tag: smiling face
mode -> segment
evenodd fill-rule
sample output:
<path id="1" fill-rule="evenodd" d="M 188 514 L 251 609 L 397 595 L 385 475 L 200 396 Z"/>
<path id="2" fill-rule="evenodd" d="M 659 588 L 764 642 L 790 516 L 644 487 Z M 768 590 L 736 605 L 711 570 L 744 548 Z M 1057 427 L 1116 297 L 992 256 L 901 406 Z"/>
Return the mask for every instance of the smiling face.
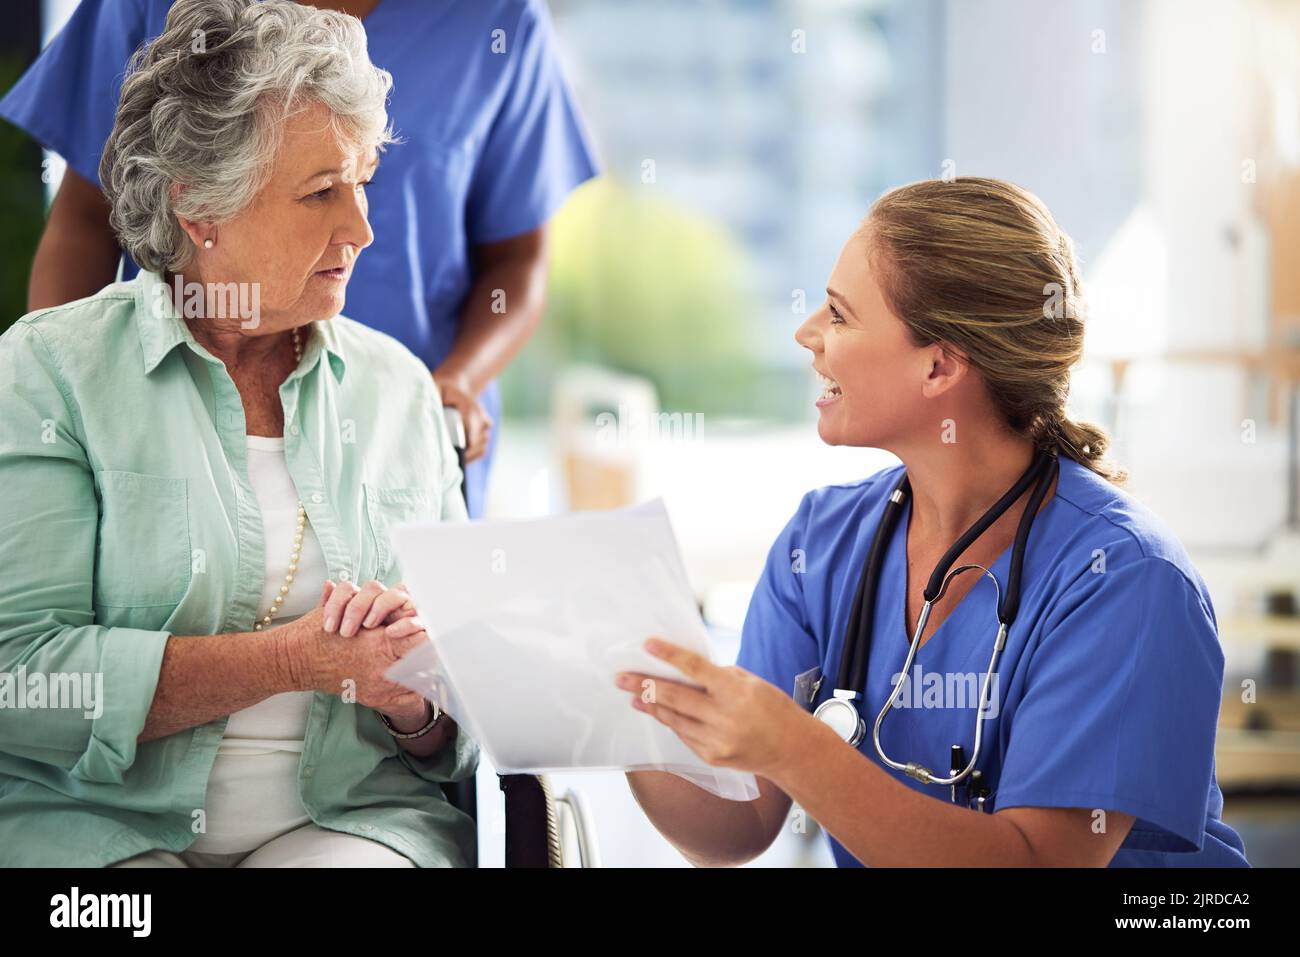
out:
<path id="1" fill-rule="evenodd" d="M 820 411 L 818 432 L 827 444 L 896 449 L 902 439 L 934 424 L 934 407 L 923 401 L 943 385 L 935 379 L 937 346 L 915 346 L 904 323 L 890 311 L 871 261 L 867 237 L 860 230 L 846 243 L 830 276 L 826 301 L 797 329 L 795 340 L 812 353 L 812 365 L 826 387 L 816 403 Z"/>
<path id="2" fill-rule="evenodd" d="M 327 108 L 316 104 L 292 116 L 285 124 L 284 136 L 269 180 L 246 209 L 218 225 L 182 222 L 197 244 L 197 255 L 183 277 L 204 282 L 260 283 L 261 326 L 256 332 L 267 333 L 338 315 L 344 306 L 346 286 L 358 254 L 372 242 L 365 188 L 377 164 L 376 151 L 349 152 L 332 133 Z M 212 236 L 213 248 L 203 248 L 203 239 Z"/>

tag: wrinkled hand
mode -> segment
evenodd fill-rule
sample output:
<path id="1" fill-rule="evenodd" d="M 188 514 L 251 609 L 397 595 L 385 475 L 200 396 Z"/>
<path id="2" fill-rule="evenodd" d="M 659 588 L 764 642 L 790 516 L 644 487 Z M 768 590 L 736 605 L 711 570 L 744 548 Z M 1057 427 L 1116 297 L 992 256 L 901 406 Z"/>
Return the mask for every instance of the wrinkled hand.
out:
<path id="1" fill-rule="evenodd" d="M 631 672 L 617 674 L 615 685 L 632 693 L 632 706 L 651 716 L 670 729 L 708 764 L 750 772 L 772 778 L 797 744 L 796 730 L 809 715 L 781 690 L 742 668 L 716 666 L 701 655 L 654 636 L 645 643 L 646 650 L 677 668 L 692 683 Z"/>
<path id="2" fill-rule="evenodd" d="M 383 677 L 389 666 L 429 638 L 404 584 L 389 588 L 374 580 L 359 588 L 350 582 L 325 582 L 319 607 L 298 622 L 317 632 L 310 637 L 317 655 L 318 689 L 337 695 L 350 686 L 355 689 L 356 702 L 382 712 L 400 730 L 413 730 L 426 724 L 433 713 L 423 696 Z"/>
<path id="3" fill-rule="evenodd" d="M 335 582 L 326 581 L 320 606 L 324 609 L 323 628 L 326 632 L 336 632 L 343 637 L 353 637 L 360 627 L 372 628 L 392 624 L 402 618 L 415 617 L 417 613 L 410 595 L 402 582 L 389 588 L 374 579 L 359 588 L 350 581 Z"/>

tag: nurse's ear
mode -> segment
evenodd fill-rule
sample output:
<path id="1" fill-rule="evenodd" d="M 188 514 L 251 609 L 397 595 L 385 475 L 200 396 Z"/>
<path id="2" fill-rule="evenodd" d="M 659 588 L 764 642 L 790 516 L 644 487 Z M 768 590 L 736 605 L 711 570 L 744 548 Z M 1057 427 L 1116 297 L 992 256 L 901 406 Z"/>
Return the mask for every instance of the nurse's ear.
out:
<path id="1" fill-rule="evenodd" d="M 921 349 L 922 368 L 924 376 L 922 384 L 922 395 L 927 398 L 936 398 L 960 387 L 966 379 L 970 369 L 970 362 L 967 356 L 947 343 L 935 342 Z"/>

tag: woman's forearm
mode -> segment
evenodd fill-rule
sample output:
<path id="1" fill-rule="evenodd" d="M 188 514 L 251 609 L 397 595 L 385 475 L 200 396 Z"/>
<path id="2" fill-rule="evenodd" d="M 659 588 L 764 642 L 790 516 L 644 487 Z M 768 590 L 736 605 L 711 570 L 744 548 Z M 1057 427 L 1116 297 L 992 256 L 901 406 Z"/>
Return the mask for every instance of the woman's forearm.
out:
<path id="1" fill-rule="evenodd" d="M 109 207 L 99 188 L 68 167 L 53 202 L 45 228 L 37 247 L 30 274 L 28 296 L 28 311 L 60 305 L 95 293 L 114 280 L 121 252 L 109 223 Z"/>
<path id="2" fill-rule="evenodd" d="M 457 335 L 451 350 L 435 371 L 435 378 L 457 379 L 472 395 L 478 396 L 525 345 L 540 323 L 544 307 L 547 271 L 545 226 L 505 241 L 478 247 L 476 251 L 476 275 L 457 326 Z"/>
<path id="3" fill-rule="evenodd" d="M 1032 866 L 1036 861 L 1024 836 L 1006 815 L 980 813 L 917 792 L 896 780 L 856 749 L 847 746 L 829 727 L 809 715 L 801 746 L 791 750 L 791 759 L 772 775 L 782 789 L 859 861 L 868 866 Z"/>
<path id="4" fill-rule="evenodd" d="M 292 636 L 287 628 L 269 631 L 193 636 L 172 636 L 167 641 L 152 704 L 138 742 L 145 742 L 207 723 L 253 705 L 277 693 L 311 689 L 311 685 L 292 652 Z"/>
<path id="5" fill-rule="evenodd" d="M 626 775 L 636 801 L 656 828 L 688 861 L 698 866 L 732 866 L 746 862 L 766 850 L 776 832 L 764 824 L 759 804 L 767 795 L 755 801 L 732 801 L 712 795 L 677 775 L 662 771 L 629 771 Z"/>

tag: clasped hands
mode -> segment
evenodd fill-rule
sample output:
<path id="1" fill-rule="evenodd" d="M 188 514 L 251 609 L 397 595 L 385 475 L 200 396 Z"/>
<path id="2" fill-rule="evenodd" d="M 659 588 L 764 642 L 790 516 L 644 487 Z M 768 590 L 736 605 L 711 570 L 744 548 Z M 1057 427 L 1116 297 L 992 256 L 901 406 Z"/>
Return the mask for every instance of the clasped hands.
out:
<path id="1" fill-rule="evenodd" d="M 291 624 L 302 643 L 299 667 L 305 676 L 301 684 L 331 694 L 342 695 L 350 691 L 356 702 L 383 713 L 401 731 L 415 730 L 427 724 L 433 711 L 423 695 L 386 679 L 385 673 L 394 663 L 429 637 L 404 584 L 389 587 L 373 580 L 359 587 L 349 581 L 325 582 L 318 607 Z"/>

